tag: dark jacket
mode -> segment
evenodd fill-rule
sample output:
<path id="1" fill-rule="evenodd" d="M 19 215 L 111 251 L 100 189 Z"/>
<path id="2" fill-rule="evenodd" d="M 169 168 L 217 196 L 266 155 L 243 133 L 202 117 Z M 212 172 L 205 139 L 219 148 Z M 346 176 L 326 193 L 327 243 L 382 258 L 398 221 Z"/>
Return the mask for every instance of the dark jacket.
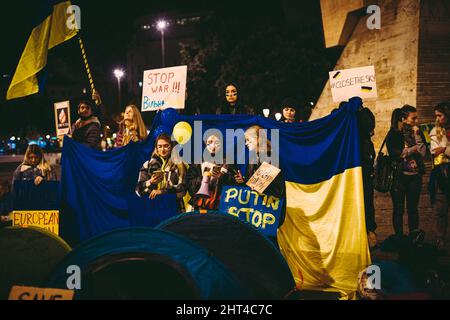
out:
<path id="1" fill-rule="evenodd" d="M 229 114 L 233 115 L 244 114 L 249 115 L 253 115 L 253 112 L 251 112 L 243 105 L 238 102 L 235 106 L 230 106 L 232 105 L 227 104 L 220 106 L 216 109 L 216 115 Z"/>
<path id="2" fill-rule="evenodd" d="M 408 163 L 412 161 L 416 161 L 418 168 L 418 174 L 425 174 L 425 167 L 423 159 L 426 153 L 425 137 L 421 131 L 417 141 L 411 142 L 407 143 L 407 147 L 405 147 L 406 140 L 411 140 L 409 133 L 395 130 L 391 129 L 388 133 L 386 144 L 390 158 L 398 163 L 399 173 L 408 172 Z M 409 150 L 410 155 L 405 158 L 401 156 L 405 149 Z"/>
<path id="3" fill-rule="evenodd" d="M 186 177 L 187 185 L 187 189 L 191 196 L 191 200 L 189 202 L 194 208 L 196 210 L 201 209 L 214 210 L 218 210 L 220 202 L 220 198 L 223 186 L 229 186 L 234 185 L 233 170 L 231 166 L 224 164 L 220 166 L 227 171 L 223 173 L 223 174 L 219 181 L 211 178 L 208 188 L 209 193 L 210 197 L 206 199 L 202 199 L 202 198 L 196 195 L 200 188 L 203 180 L 202 165 L 194 164 L 189 167 Z"/>
<path id="4" fill-rule="evenodd" d="M 13 210 L 13 197 L 11 193 L 10 192 L 6 192 L 0 199 L 0 215 L 6 216 L 7 215 Z"/>
<path id="5" fill-rule="evenodd" d="M 153 190 L 161 190 L 165 193 L 177 194 L 178 208 L 180 212 L 184 212 L 184 206 L 183 197 L 186 193 L 185 174 L 185 164 L 176 165 L 170 160 L 167 162 L 158 156 L 153 156 L 150 160 L 145 162 L 140 170 L 139 180 L 135 190 L 141 196 L 146 196 L 148 197 Z M 146 186 L 146 182 L 150 180 L 155 171 L 164 171 L 164 181 L 156 185 Z"/>
<path id="6" fill-rule="evenodd" d="M 101 125 L 97 117 L 93 117 L 88 120 L 84 121 L 80 119 L 77 120 L 72 127 L 72 138 L 76 141 L 95 149 L 100 149 L 100 143 L 102 139 L 101 136 Z"/>
<path id="7" fill-rule="evenodd" d="M 46 174 L 43 173 L 42 170 L 36 167 L 31 166 L 23 164 L 20 164 L 16 169 L 13 174 L 13 184 L 15 180 L 16 181 L 33 181 L 39 176 L 43 178 L 45 180 L 56 180 L 55 170 L 52 170 Z"/>
<path id="8" fill-rule="evenodd" d="M 364 108 L 364 107 L 359 110 L 357 115 L 358 121 L 358 125 L 360 141 L 361 156 L 362 166 L 363 170 L 365 170 L 370 174 L 374 173 L 373 172 L 374 161 L 376 156 L 374 145 L 371 139 L 372 133 L 375 128 L 375 118 L 372 112 L 368 108 Z"/>

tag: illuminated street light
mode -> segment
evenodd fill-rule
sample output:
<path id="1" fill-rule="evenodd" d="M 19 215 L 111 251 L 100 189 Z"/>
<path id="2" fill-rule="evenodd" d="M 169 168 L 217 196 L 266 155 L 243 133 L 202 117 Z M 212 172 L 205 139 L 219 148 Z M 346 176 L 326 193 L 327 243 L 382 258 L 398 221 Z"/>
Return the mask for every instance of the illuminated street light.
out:
<path id="1" fill-rule="evenodd" d="M 167 28 L 168 24 L 165 20 L 162 19 L 157 22 L 157 29 L 160 31 L 161 35 L 161 49 L 162 63 L 162 67 L 165 67 L 165 51 L 164 34 L 164 30 Z"/>
<path id="2" fill-rule="evenodd" d="M 266 118 L 268 117 L 270 113 L 270 109 L 266 109 L 268 108 L 264 109 L 263 108 L 263 113 Z"/>
<path id="3" fill-rule="evenodd" d="M 118 104 L 120 107 L 121 103 L 121 79 L 124 75 L 124 71 L 120 69 L 115 69 L 114 72 L 115 77 L 117 78 L 118 86 Z"/>

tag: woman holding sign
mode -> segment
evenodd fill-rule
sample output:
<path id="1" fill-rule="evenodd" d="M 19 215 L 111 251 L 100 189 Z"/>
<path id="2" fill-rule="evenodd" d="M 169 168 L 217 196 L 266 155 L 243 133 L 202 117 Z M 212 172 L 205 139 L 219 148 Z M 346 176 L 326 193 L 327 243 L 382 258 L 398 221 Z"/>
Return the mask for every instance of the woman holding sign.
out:
<path id="1" fill-rule="evenodd" d="M 141 196 L 146 196 L 154 200 L 157 196 L 168 193 L 175 193 L 177 197 L 178 208 L 179 212 L 185 212 L 183 198 L 186 192 L 185 180 L 186 172 L 185 164 L 181 163 L 176 164 L 172 158 L 172 153 L 173 143 L 170 136 L 167 134 L 163 133 L 156 138 L 155 147 L 151 159 L 145 162 L 141 168 L 138 183 L 136 187 L 136 192 Z"/>
<path id="2" fill-rule="evenodd" d="M 16 181 L 33 181 L 36 186 L 40 185 L 44 180 L 56 180 L 56 176 L 54 171 L 50 165 L 46 160 L 44 156 L 44 153 L 40 147 L 36 145 L 29 145 L 27 149 L 25 154 L 23 163 L 16 169 L 13 175 L 13 183 Z"/>

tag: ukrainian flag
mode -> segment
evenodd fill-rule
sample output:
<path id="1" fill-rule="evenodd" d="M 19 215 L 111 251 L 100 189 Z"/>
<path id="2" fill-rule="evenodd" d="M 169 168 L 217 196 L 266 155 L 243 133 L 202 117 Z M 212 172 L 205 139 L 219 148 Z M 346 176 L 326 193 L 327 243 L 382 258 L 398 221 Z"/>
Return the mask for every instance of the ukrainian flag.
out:
<path id="1" fill-rule="evenodd" d="M 334 291 L 341 292 L 341 297 L 351 298 L 357 289 L 358 274 L 371 263 L 366 231 L 363 195 L 362 174 L 356 110 L 363 104 L 360 98 L 353 98 L 338 111 L 327 117 L 306 124 L 304 128 L 305 135 L 287 131 L 282 131 L 281 137 L 283 148 L 281 163 L 286 181 L 287 211 L 284 223 L 278 231 L 278 240 L 281 251 L 287 261 L 298 287 L 305 290 Z"/>
<path id="2" fill-rule="evenodd" d="M 36 24 L 28 40 L 19 62 L 7 93 L 7 100 L 22 97 L 39 92 L 39 86 L 37 74 L 44 68 L 47 62 L 47 55 L 49 50 L 76 35 L 78 29 L 72 29 L 67 26 L 67 20 L 69 16 L 66 9 L 71 5 L 70 1 L 52 0 L 43 0 L 41 9 L 38 15 Z"/>

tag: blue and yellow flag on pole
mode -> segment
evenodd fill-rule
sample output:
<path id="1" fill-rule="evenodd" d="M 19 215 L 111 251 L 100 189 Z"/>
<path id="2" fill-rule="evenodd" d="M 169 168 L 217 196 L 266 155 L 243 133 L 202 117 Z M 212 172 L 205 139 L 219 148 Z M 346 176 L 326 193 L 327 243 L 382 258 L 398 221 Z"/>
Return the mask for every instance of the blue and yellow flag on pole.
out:
<path id="1" fill-rule="evenodd" d="M 280 248 L 289 265 L 298 287 L 304 290 L 339 291 L 343 297 L 351 298 L 357 288 L 357 276 L 362 269 L 371 263 L 366 233 L 360 150 L 356 112 L 362 104 L 361 98 L 353 98 L 340 111 L 320 120 L 308 123 L 305 135 L 284 132 L 282 141 L 283 149 L 281 163 L 286 179 L 286 191 L 287 205 L 286 220 L 277 233 Z"/>
<path id="2" fill-rule="evenodd" d="M 7 100 L 23 97 L 39 92 L 38 73 L 46 66 L 48 51 L 54 47 L 75 36 L 77 32 L 77 28 L 69 28 L 67 21 L 69 16 L 68 9 L 71 5 L 71 1 L 51 0 L 44 0 L 35 25 L 27 42 L 7 92 Z"/>

